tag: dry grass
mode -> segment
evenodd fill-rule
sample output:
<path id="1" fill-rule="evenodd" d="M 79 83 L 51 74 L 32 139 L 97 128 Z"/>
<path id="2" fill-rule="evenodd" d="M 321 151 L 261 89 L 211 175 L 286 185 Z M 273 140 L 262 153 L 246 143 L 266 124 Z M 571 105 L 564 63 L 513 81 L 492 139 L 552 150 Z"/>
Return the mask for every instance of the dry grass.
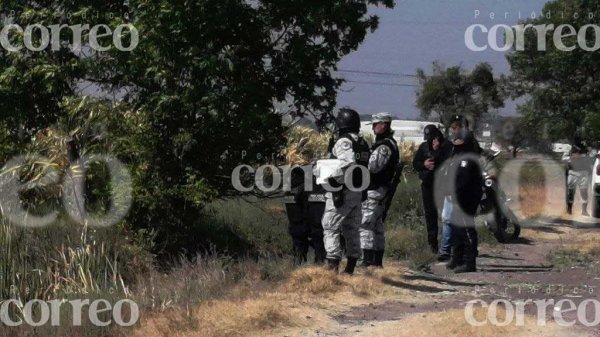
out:
<path id="1" fill-rule="evenodd" d="M 199 322 L 204 322 L 205 329 L 200 328 L 201 335 L 206 336 L 244 336 L 248 333 L 270 329 L 282 326 L 289 326 L 293 324 L 293 320 L 290 310 L 280 300 L 267 298 L 247 300 L 238 303 L 225 301 L 213 302 L 200 307 L 196 313 L 196 317 Z"/>
<path id="2" fill-rule="evenodd" d="M 309 128 L 300 126 L 296 126 L 289 129 L 286 135 L 287 139 L 287 145 L 283 152 L 288 165 L 306 165 L 316 160 L 326 158 L 329 141 L 331 137 L 331 133 L 321 133 Z M 414 142 L 402 142 L 398 144 L 401 156 L 401 160 L 406 163 L 411 163 L 417 146 Z M 371 144 L 374 142 L 371 133 L 364 137 Z"/>
<path id="3" fill-rule="evenodd" d="M 283 153 L 289 166 L 300 165 L 306 165 L 318 159 L 326 158 L 327 153 L 327 149 L 331 135 L 328 133 L 319 133 L 312 129 L 305 127 L 297 126 L 289 129 L 286 135 L 287 139 L 287 145 L 283 152 Z"/>
<path id="4" fill-rule="evenodd" d="M 246 336 L 252 333 L 284 326 L 295 326 L 292 311 L 280 301 L 268 297 L 264 298 L 239 301 L 221 300 L 208 302 L 191 311 L 187 311 L 182 309 L 165 312 L 145 318 L 142 327 L 135 331 L 134 336 L 144 337 L 159 336 L 179 336 L 183 337 L 192 336 L 214 337 L 227 336 Z"/>
<path id="5" fill-rule="evenodd" d="M 274 285 L 264 274 L 267 266 L 261 263 L 243 263 L 233 264 L 226 259 L 215 256 L 210 256 L 191 263 L 184 264 L 167 275 L 154 272 L 148 279 L 142 280 L 138 286 L 137 301 L 145 310 L 140 327 L 135 331 L 134 336 L 205 336 L 209 337 L 230 336 L 244 336 L 251 332 L 275 328 L 279 326 L 294 326 L 292 316 L 277 292 L 263 291 Z"/>
<path id="6" fill-rule="evenodd" d="M 402 142 L 398 144 L 398 145 L 401 157 L 401 161 L 407 164 L 409 168 L 413 166 L 409 165 L 411 164 L 415 153 L 417 148 L 417 145 L 413 142 Z"/>
<path id="7" fill-rule="evenodd" d="M 282 291 L 291 293 L 296 292 L 306 292 L 314 295 L 325 294 L 331 295 L 341 290 L 346 284 L 339 276 L 329 272 L 325 272 L 322 268 L 310 267 L 312 268 L 303 268 L 295 270 L 289 277 L 287 281 L 281 288 Z"/>
<path id="8" fill-rule="evenodd" d="M 382 283 L 382 278 L 387 277 L 398 278 L 400 273 L 384 270 L 375 269 L 363 270 L 358 270 L 354 276 L 347 276 L 344 274 L 335 274 L 331 272 L 326 272 L 321 268 L 312 267 L 295 270 L 290 276 L 286 283 L 282 285 L 281 291 L 288 294 L 299 293 L 305 293 L 321 297 L 333 298 L 339 295 L 345 296 L 348 294 L 361 298 L 371 298 L 375 296 L 383 294 L 387 289 Z"/>
<path id="9" fill-rule="evenodd" d="M 575 230 L 568 231 L 568 235 L 564 238 L 567 243 L 563 245 L 564 249 L 571 250 L 576 250 L 584 254 L 590 255 L 594 260 L 598 260 L 600 257 L 600 232 L 587 232 L 583 235 L 575 229 Z"/>
<path id="10" fill-rule="evenodd" d="M 561 328 L 555 324 L 548 322 L 547 326 L 537 326 L 534 317 L 526 317 L 524 326 L 516 326 L 514 323 L 505 327 L 500 327 L 489 324 L 479 327 L 469 325 L 465 318 L 464 309 L 456 309 L 443 312 L 416 314 L 399 321 L 380 322 L 374 326 L 360 326 L 360 332 L 352 335 L 358 337 L 368 336 L 389 337 L 427 337 L 439 335 L 442 331 L 445 337 L 502 337 L 506 336 L 523 337 L 535 336 L 542 337 L 561 337 L 573 336 L 573 331 L 566 328 Z M 488 311 L 481 308 L 475 308 L 474 317 L 480 321 L 484 321 Z M 501 322 L 506 314 L 504 310 L 498 307 L 498 318 Z"/>
<path id="11" fill-rule="evenodd" d="M 231 291 L 229 296 L 222 299 L 205 301 L 196 305 L 172 307 L 159 312 L 153 312 L 142 316 L 141 326 L 135 331 L 134 335 L 147 337 L 164 336 L 202 336 L 213 337 L 262 335 L 268 331 L 302 329 L 315 323 L 313 317 L 318 317 L 322 321 L 328 319 L 324 312 L 334 312 L 339 309 L 340 303 L 347 307 L 387 301 L 392 297 L 410 302 L 428 301 L 427 296 L 398 286 L 401 282 L 419 284 L 423 281 L 407 281 L 402 278 L 407 269 L 396 263 L 390 263 L 388 269 L 361 271 L 352 276 L 325 271 L 322 267 L 307 267 L 294 270 L 284 282 L 261 291 Z M 396 286 L 382 280 L 398 280 Z M 243 287 L 252 287 L 256 284 L 244 282 Z M 182 285 L 176 282 L 168 288 Z"/>

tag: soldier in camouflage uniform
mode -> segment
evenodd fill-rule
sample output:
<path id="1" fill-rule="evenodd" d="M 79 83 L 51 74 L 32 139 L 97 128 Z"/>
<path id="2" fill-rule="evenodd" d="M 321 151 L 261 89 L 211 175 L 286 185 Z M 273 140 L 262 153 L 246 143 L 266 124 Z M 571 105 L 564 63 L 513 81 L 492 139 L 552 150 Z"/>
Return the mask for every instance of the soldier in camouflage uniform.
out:
<path id="1" fill-rule="evenodd" d="M 588 193 L 589 179 L 594 163 L 594 157 L 587 157 L 587 149 L 581 144 L 573 145 L 571 152 L 570 159 L 568 163 L 567 184 L 567 213 L 572 214 L 574 199 L 577 187 L 579 187 L 582 204 L 582 216 L 590 216 L 587 210 L 588 202 Z"/>
<path id="2" fill-rule="evenodd" d="M 361 246 L 363 253 L 363 267 L 373 266 L 382 267 L 385 244 L 384 229 L 384 215 L 386 211 L 386 204 L 385 200 L 389 195 L 391 191 L 391 186 L 399 161 L 400 153 L 396 142 L 393 137 L 393 132 L 391 129 L 391 115 L 388 113 L 380 113 L 372 116 L 373 129 L 376 136 L 375 143 L 371 148 L 372 152 L 369 159 L 368 167 L 370 174 L 370 181 L 367 200 L 362 203 L 362 221 L 360 230 Z"/>
<path id="3" fill-rule="evenodd" d="M 359 191 L 352 191 L 345 185 L 349 182 L 344 181 L 344 176 L 328 179 L 329 186 L 340 191 L 334 192 L 327 192 L 326 197 L 325 210 L 322 221 L 327 262 L 327 269 L 337 271 L 342 257 L 341 235 L 343 234 L 348 261 L 344 273 L 353 274 L 357 261 L 361 254 L 359 228 L 362 216 L 361 207 L 363 193 Z M 339 136 L 331 150 L 331 158 L 340 160 L 342 164 L 341 168 L 345 176 L 347 169 L 352 169 L 352 184 L 356 188 L 362 186 L 362 171 L 352 166 L 358 165 L 367 166 L 369 155 L 369 146 L 358 134 L 360 129 L 360 118 L 357 112 L 351 109 L 345 108 L 340 110 L 336 120 Z"/>

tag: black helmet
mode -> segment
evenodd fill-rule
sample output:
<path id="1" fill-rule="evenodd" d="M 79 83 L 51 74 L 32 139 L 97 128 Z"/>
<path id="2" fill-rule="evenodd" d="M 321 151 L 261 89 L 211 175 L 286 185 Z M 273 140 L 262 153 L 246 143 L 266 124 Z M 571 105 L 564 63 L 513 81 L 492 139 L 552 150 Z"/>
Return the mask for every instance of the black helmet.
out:
<path id="1" fill-rule="evenodd" d="M 336 120 L 336 125 L 340 133 L 341 132 L 359 132 L 360 128 L 360 118 L 359 114 L 355 110 L 348 108 L 342 108 L 338 113 Z"/>
<path id="2" fill-rule="evenodd" d="M 428 124 L 430 125 L 426 125 L 424 129 L 424 140 L 429 141 L 431 141 L 438 135 L 439 131 L 437 127 L 433 124 Z"/>

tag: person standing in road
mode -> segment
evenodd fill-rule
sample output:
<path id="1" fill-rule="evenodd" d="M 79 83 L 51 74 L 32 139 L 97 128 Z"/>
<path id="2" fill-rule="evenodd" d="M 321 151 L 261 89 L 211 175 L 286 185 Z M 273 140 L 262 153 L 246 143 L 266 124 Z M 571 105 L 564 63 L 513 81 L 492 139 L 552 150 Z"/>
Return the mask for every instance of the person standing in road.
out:
<path id="1" fill-rule="evenodd" d="M 478 234 L 475 227 L 475 218 L 483 193 L 483 181 L 482 172 L 479 161 L 480 148 L 472 132 L 468 130 L 467 125 L 462 116 L 455 116 L 451 125 L 451 133 L 453 141 L 453 148 L 452 155 L 446 166 L 446 177 L 449 182 L 450 189 L 446 192 L 445 209 L 443 213 L 449 214 L 450 234 L 449 238 L 452 248 L 452 257 L 447 267 L 457 273 L 476 272 L 476 259 L 478 255 Z"/>
<path id="2" fill-rule="evenodd" d="M 454 146 L 456 144 L 463 145 L 464 142 L 468 142 L 467 147 L 469 149 L 474 153 L 478 155 L 481 153 L 481 147 L 470 130 L 468 120 L 461 115 L 454 115 L 451 119 L 449 127 L 449 134 L 448 143 L 450 144 L 449 157 L 453 155 L 455 151 Z M 441 218 L 442 224 L 442 235 L 440 247 L 440 255 L 437 261 L 447 261 L 452 254 L 452 243 L 453 235 L 451 221 L 451 217 L 453 205 L 451 196 L 449 194 L 444 196 Z M 449 263 L 448 268 L 451 269 L 455 268 L 458 260 L 454 260 Z M 465 140 L 459 139 L 460 135 Z"/>
<path id="3" fill-rule="evenodd" d="M 589 178 L 590 174 L 593 169 L 593 158 L 588 157 L 586 148 L 583 145 L 579 144 L 573 146 L 571 152 L 570 159 L 568 163 L 567 192 L 567 213 L 572 214 L 574 199 L 577 187 L 579 187 L 582 204 L 582 216 L 590 216 L 587 210 L 588 204 L 588 194 Z"/>
<path id="4" fill-rule="evenodd" d="M 382 268 L 385 245 L 384 226 L 384 217 L 386 210 L 386 198 L 392 198 L 392 184 L 400 159 L 400 155 L 397 143 L 394 139 L 391 124 L 392 118 L 390 114 L 386 112 L 372 115 L 372 125 L 376 138 L 371 150 L 368 166 L 370 177 L 370 182 L 367 194 L 367 198 L 362 205 L 362 220 L 360 231 L 361 247 L 363 251 L 363 267 L 374 266 Z"/>
<path id="5" fill-rule="evenodd" d="M 360 116 L 356 111 L 348 108 L 342 108 L 338 114 L 336 121 L 338 139 L 332 145 L 331 158 L 341 160 L 342 176 L 328 178 L 328 185 L 338 191 L 326 193 L 325 211 L 322 220 L 327 263 L 327 269 L 337 272 L 342 256 L 342 249 L 341 238 L 342 232 L 345 243 L 347 262 L 344 272 L 348 274 L 353 274 L 357 262 L 361 254 L 359 229 L 362 217 L 361 204 L 363 200 L 363 192 L 350 190 L 344 178 L 348 170 L 352 169 L 352 185 L 356 188 L 363 186 L 362 178 L 363 172 L 353 166 L 358 165 L 367 168 L 370 154 L 369 147 L 365 140 L 358 135 L 360 128 Z"/>

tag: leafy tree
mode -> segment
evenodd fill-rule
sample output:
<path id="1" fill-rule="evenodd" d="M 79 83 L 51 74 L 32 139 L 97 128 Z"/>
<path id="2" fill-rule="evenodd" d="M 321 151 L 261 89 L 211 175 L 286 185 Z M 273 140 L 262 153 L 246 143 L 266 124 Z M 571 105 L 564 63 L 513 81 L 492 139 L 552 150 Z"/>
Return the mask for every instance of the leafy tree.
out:
<path id="1" fill-rule="evenodd" d="M 106 24 L 112 29 L 123 23 L 132 23 L 139 32 L 139 45 L 132 52 L 123 52 L 113 48 L 104 52 L 94 52 L 84 47 L 80 52 L 69 49 L 75 38 L 68 28 L 60 33 L 61 47 L 59 51 L 45 50 L 38 52 L 23 51 L 19 53 L 0 51 L 0 127 L 9 131 L 2 148 L 16 152 L 20 147 L 10 147 L 18 131 L 24 144 L 38 130 L 54 123 L 66 114 L 63 99 L 77 97 L 82 84 L 95 84 L 122 97 L 122 105 L 105 123 L 116 153 L 132 167 L 135 203 L 128 219 L 137 227 L 155 228 L 162 246 L 171 251 L 181 248 L 183 239 L 198 240 L 189 236 L 193 226 L 197 226 L 204 205 L 215 198 L 235 195 L 230 178 L 233 168 L 243 162 L 252 165 L 267 162 L 284 143 L 281 115 L 275 108 L 283 103 L 294 116 L 329 114 L 336 105 L 335 96 L 341 81 L 334 76 L 337 62 L 360 45 L 368 31 L 377 28 L 378 18 L 367 14 L 368 5 L 394 6 L 392 0 L 331 1 L 293 0 L 284 2 L 269 0 L 180 1 L 152 0 L 19 1 L 13 0 L 0 4 L 0 12 L 15 10 L 18 15 L 11 21 L 24 27 L 30 24 Z M 112 35 L 99 38 L 101 46 L 112 45 Z M 122 42 L 126 47 L 134 36 L 125 30 Z M 22 42 L 23 35 L 12 34 L 14 43 Z M 89 37 L 89 30 L 81 36 L 85 42 Z M 112 18 L 104 13 L 115 13 Z"/>
<path id="2" fill-rule="evenodd" d="M 430 118 L 433 112 L 437 115 L 441 123 L 447 126 L 452 115 L 460 114 L 468 117 L 473 123 L 491 110 L 501 108 L 504 104 L 498 81 L 494 79 L 492 67 L 486 63 L 479 64 L 469 73 L 460 66 L 446 68 L 438 62 L 433 62 L 432 75 L 427 75 L 423 69 L 417 69 L 417 76 L 420 83 L 420 87 L 417 92 L 417 106 L 421 111 L 421 115 L 425 118 Z"/>
<path id="3" fill-rule="evenodd" d="M 545 130 L 538 127 L 538 122 L 525 117 L 514 117 L 500 117 L 494 127 L 494 138 L 496 142 L 503 146 L 512 148 L 512 158 L 516 158 L 519 150 L 527 147 L 543 153 L 550 152 L 552 148 L 550 143 L 547 142 L 547 138 L 544 135 Z M 526 104 L 519 108 L 520 110 L 526 108 Z"/>
<path id="4" fill-rule="evenodd" d="M 554 30 L 549 29 L 546 34 L 546 51 L 538 50 L 538 35 L 535 29 L 531 28 L 525 31 L 524 50 L 514 50 L 506 55 L 511 68 L 510 80 L 512 95 L 516 97 L 525 96 L 529 101 L 523 112 L 528 119 L 537 121 L 536 128 L 545 130 L 549 140 L 567 139 L 573 142 L 578 140 L 599 141 L 600 135 L 596 132 L 599 120 L 598 99 L 600 95 L 600 59 L 597 51 L 586 51 L 577 45 L 577 35 L 561 39 L 567 47 L 575 46 L 572 51 L 560 51 L 553 41 Z M 600 19 L 596 14 L 591 20 L 587 13 L 599 13 L 600 3 L 581 0 L 556 0 L 547 3 L 542 12 L 550 14 L 527 20 L 521 24 L 542 25 L 552 25 L 556 28 L 563 24 L 571 24 L 578 32 L 582 26 L 590 24 L 600 24 Z M 588 29 L 585 38 L 587 46 L 593 46 L 597 38 L 593 29 Z"/>

